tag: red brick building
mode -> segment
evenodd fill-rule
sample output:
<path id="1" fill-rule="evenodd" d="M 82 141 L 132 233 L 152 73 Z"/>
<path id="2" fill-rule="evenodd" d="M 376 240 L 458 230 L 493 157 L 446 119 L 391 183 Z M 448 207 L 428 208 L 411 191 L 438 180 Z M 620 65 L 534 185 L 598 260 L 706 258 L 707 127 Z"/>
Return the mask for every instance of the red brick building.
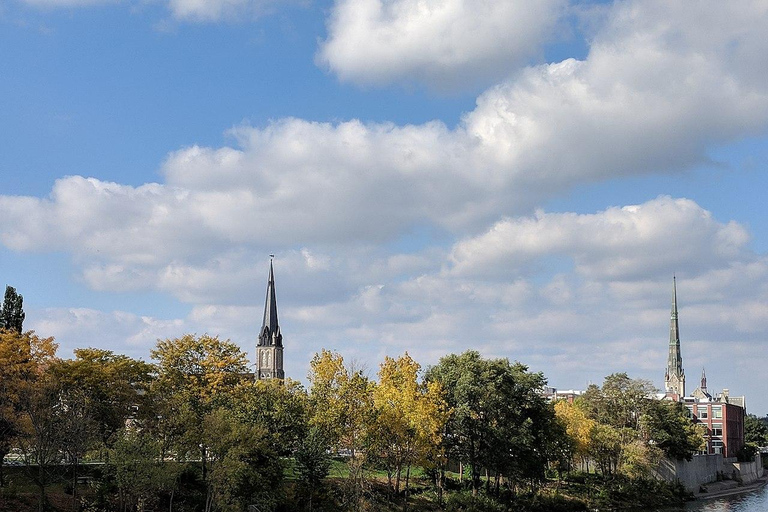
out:
<path id="1" fill-rule="evenodd" d="M 720 453 L 725 457 L 736 457 L 738 452 L 744 446 L 744 426 L 745 412 L 744 408 L 734 404 L 720 401 L 702 401 L 685 398 L 684 404 L 690 412 L 694 422 L 706 428 L 704 435 L 707 444 L 706 449 L 701 453 L 712 454 Z"/>

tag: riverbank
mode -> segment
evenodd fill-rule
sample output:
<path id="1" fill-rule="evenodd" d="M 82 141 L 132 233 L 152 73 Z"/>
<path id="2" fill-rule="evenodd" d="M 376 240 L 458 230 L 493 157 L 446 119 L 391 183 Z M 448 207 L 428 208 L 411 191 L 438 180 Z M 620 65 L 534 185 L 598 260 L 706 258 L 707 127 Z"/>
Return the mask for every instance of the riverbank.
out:
<path id="1" fill-rule="evenodd" d="M 737 481 L 731 480 L 726 480 L 714 482 L 701 487 L 707 491 L 695 493 L 696 500 L 709 500 L 758 490 L 767 485 L 768 485 L 768 474 L 755 481 L 745 485 L 740 485 Z"/>

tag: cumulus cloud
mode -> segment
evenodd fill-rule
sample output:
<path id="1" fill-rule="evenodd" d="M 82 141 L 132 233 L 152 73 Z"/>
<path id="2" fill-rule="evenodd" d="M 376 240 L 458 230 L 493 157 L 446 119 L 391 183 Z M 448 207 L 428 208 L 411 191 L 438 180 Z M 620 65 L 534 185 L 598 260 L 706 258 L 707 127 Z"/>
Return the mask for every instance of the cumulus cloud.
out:
<path id="1" fill-rule="evenodd" d="M 342 80 L 365 84 L 379 84 L 400 81 L 419 81 L 440 89 L 475 85 L 489 79 L 501 79 L 532 55 L 540 51 L 541 44 L 551 35 L 553 27 L 566 4 L 565 0 L 515 0 L 500 2 L 492 0 L 336 0 L 328 22 L 328 37 L 321 45 L 316 61 L 337 74 Z"/>
<path id="2" fill-rule="evenodd" d="M 501 217 L 522 214 L 575 185 L 642 173 L 678 171 L 707 160 L 709 148 L 765 129 L 768 124 L 768 40 L 764 37 L 768 16 L 761 2 L 719 3 L 694 11 L 666 2 L 625 2 L 614 5 L 594 38 L 587 58 L 528 68 L 519 77 L 487 90 L 458 126 L 451 128 L 438 121 L 415 125 L 359 122 L 319 123 L 290 117 L 262 127 L 240 126 L 231 131 L 237 141 L 236 147 L 185 147 L 170 154 L 163 167 L 166 183 L 132 187 L 77 177 L 61 178 L 46 199 L 0 196 L 0 240 L 17 250 L 56 248 L 89 255 L 107 255 L 118 264 L 149 264 L 203 254 L 220 244 L 283 247 L 323 243 L 377 243 L 393 239 L 419 224 L 437 226 L 455 234 L 474 232 Z"/>
<path id="3" fill-rule="evenodd" d="M 517 274 L 521 268 L 540 263 L 543 258 L 550 256 L 564 256 L 572 260 L 576 271 L 593 279 L 608 280 L 622 280 L 663 273 L 671 274 L 676 269 L 695 271 L 721 266 L 746 251 L 749 235 L 742 226 L 734 222 L 724 224 L 713 219 L 711 214 L 693 201 L 661 197 L 643 204 L 612 208 L 596 214 L 582 215 L 570 213 L 547 213 L 540 211 L 533 217 L 509 219 L 498 222 L 482 235 L 464 240 L 455 245 L 451 254 L 452 270 L 455 274 L 480 276 L 502 272 Z"/>

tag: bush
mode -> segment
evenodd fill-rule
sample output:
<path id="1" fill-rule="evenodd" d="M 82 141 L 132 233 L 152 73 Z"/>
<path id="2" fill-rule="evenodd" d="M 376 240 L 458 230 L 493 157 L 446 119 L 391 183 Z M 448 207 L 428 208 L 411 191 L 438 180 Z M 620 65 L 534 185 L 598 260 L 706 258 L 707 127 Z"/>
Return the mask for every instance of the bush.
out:
<path id="1" fill-rule="evenodd" d="M 737 458 L 739 462 L 750 462 L 754 461 L 755 456 L 758 451 L 758 446 L 752 443 L 746 443 L 737 453 Z"/>
<path id="2" fill-rule="evenodd" d="M 507 509 L 500 503 L 488 496 L 480 493 L 476 496 L 472 496 L 471 492 L 457 492 L 449 495 L 446 500 L 445 510 L 448 512 L 503 512 Z"/>

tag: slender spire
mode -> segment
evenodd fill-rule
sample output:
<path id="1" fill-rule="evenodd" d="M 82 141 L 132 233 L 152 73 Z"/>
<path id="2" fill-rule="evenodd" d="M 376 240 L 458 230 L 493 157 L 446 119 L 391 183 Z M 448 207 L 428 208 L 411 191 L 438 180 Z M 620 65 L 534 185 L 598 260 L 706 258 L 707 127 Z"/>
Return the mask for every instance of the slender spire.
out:
<path id="1" fill-rule="evenodd" d="M 678 314 L 676 290 L 676 277 L 673 275 L 673 289 L 670 322 L 670 329 L 668 359 L 665 381 L 666 390 L 681 396 L 685 396 L 685 379 L 682 361 L 679 332 Z"/>
<path id="2" fill-rule="evenodd" d="M 268 346 L 273 345 L 278 346 L 282 346 L 282 337 L 280 330 L 278 319 L 273 263 L 271 257 L 270 262 L 270 267 L 264 311 L 263 322 L 259 337 L 259 346 Z"/>
<path id="3" fill-rule="evenodd" d="M 707 392 L 707 380 L 704 367 L 702 368 L 701 389 L 702 391 Z"/>

